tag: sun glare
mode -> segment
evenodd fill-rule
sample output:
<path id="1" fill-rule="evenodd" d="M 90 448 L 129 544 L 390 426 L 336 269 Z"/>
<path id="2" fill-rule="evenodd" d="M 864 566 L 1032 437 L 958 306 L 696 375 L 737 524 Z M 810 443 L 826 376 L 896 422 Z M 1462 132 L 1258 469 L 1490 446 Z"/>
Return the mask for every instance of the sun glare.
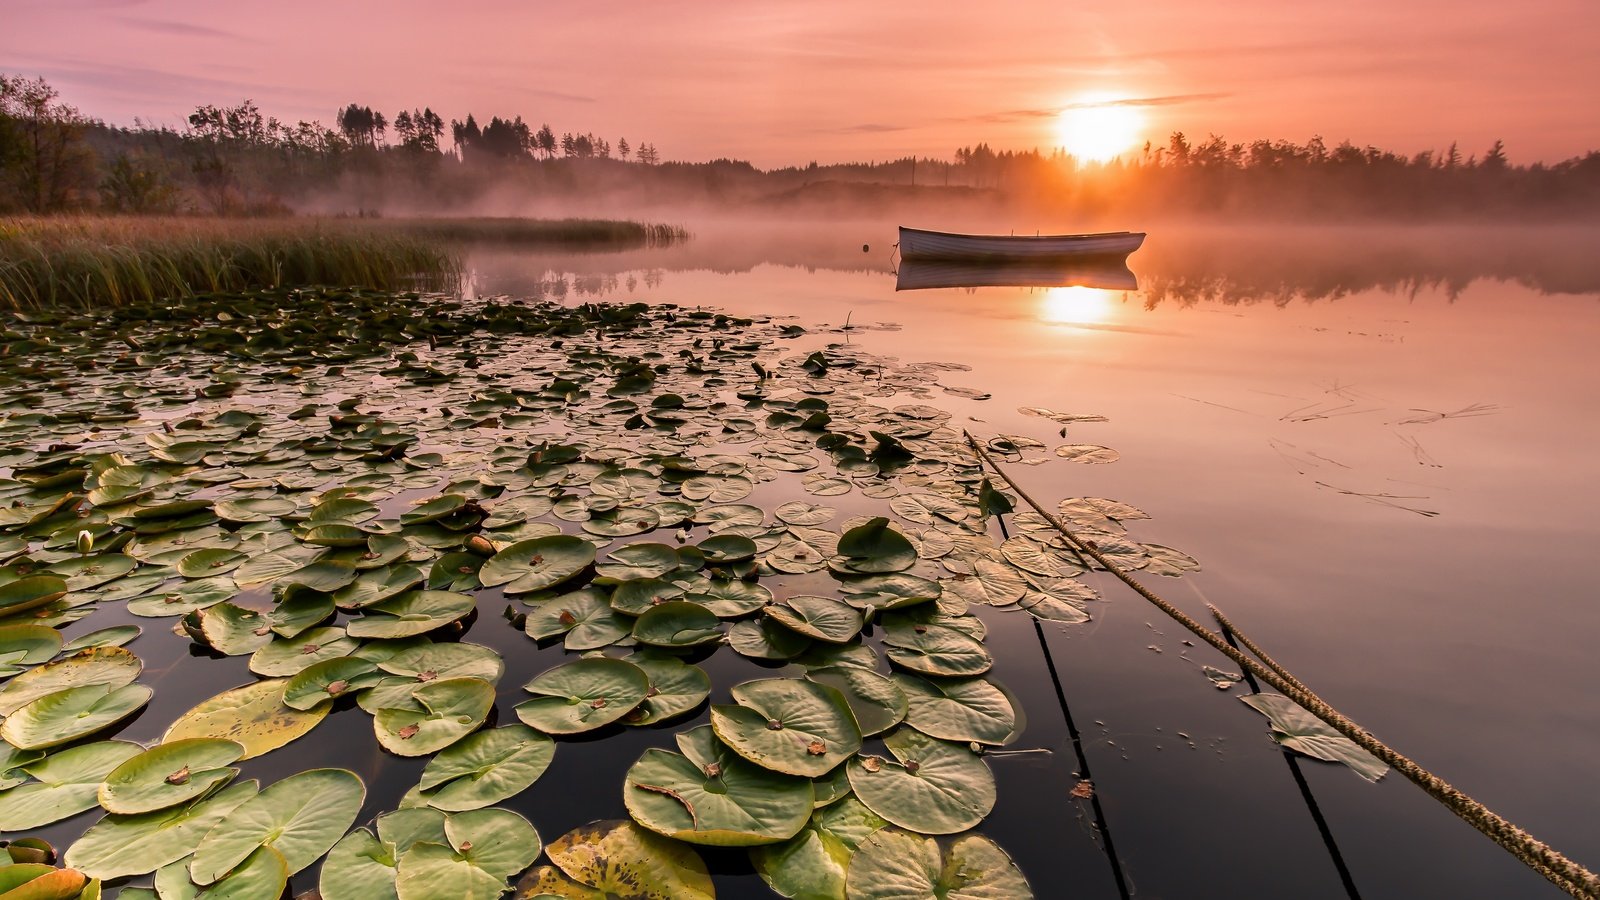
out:
<path id="1" fill-rule="evenodd" d="M 1081 286 L 1051 287 L 1045 292 L 1039 316 L 1045 323 L 1101 325 L 1113 318 L 1118 292 Z"/>
<path id="2" fill-rule="evenodd" d="M 1102 162 L 1108 161 L 1137 146 L 1144 123 L 1141 109 L 1105 97 L 1082 99 L 1070 105 L 1059 114 L 1057 125 L 1057 140 L 1066 152 L 1082 160 Z"/>

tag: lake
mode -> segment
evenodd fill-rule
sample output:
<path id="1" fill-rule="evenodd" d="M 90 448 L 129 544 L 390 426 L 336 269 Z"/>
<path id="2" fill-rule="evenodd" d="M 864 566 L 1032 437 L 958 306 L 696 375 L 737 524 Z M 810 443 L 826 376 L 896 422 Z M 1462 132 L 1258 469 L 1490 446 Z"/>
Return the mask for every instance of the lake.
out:
<path id="1" fill-rule="evenodd" d="M 993 394 L 982 401 L 951 395 L 943 402 L 975 432 L 1114 447 L 1115 463 L 1014 467 L 1019 482 L 1044 503 L 1080 496 L 1115 498 L 1148 512 L 1132 533 L 1194 555 L 1205 571 L 1153 586 L 1199 619 L 1209 601 L 1315 690 L 1388 743 L 1554 846 L 1592 865 L 1600 861 L 1600 823 L 1586 799 L 1600 795 L 1600 656 L 1592 649 L 1600 618 L 1588 569 L 1600 530 L 1599 371 L 1600 287 L 1592 231 L 1560 229 L 1387 228 L 1157 229 L 1128 263 L 1144 290 L 980 287 L 895 292 L 890 224 L 695 225 L 696 239 L 683 246 L 604 255 L 475 253 L 473 291 L 585 301 L 634 299 L 792 317 L 805 327 L 893 323 L 896 328 L 815 335 L 901 358 L 969 366 L 941 381 Z M 1091 624 L 1035 630 L 1021 617 L 988 615 L 1001 679 L 1025 698 L 1029 729 L 1016 745 L 1052 751 L 994 760 L 1001 800 L 983 830 L 1013 854 L 1041 897 L 1241 897 L 1490 897 L 1560 895 L 1396 773 L 1370 785 L 1345 768 L 1302 759 L 1303 789 L 1256 713 L 1212 686 L 1200 666 L 1237 669 L 1104 574 Z M 1077 728 L 1100 808 L 1070 796 L 1080 766 L 1063 712 Z M 1065 426 L 1018 411 L 1026 406 L 1108 418 Z M 1067 708 L 1063 711 L 1044 660 L 1047 645 Z"/>

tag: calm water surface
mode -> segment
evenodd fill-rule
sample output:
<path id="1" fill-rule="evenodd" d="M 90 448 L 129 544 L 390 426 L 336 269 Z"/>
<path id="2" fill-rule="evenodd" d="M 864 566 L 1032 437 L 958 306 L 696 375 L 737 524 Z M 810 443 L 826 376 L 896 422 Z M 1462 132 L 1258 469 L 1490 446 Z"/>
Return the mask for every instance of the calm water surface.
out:
<path id="1" fill-rule="evenodd" d="M 1132 535 L 1191 552 L 1206 571 L 1156 587 L 1199 618 L 1211 601 L 1301 678 L 1373 732 L 1540 837 L 1592 866 L 1600 865 L 1600 661 L 1592 550 L 1600 533 L 1600 364 L 1600 273 L 1593 232 L 1425 230 L 1156 231 L 1129 263 L 1144 290 L 994 287 L 896 292 L 889 259 L 892 226 L 703 228 L 691 245 L 605 256 L 547 256 L 486 251 L 474 257 L 477 292 L 710 305 L 741 314 L 787 314 L 806 326 L 895 323 L 899 329 L 820 333 L 816 342 L 847 341 L 909 361 L 970 365 L 942 381 L 993 393 L 985 402 L 950 396 L 943 403 L 979 433 L 1017 433 L 1061 444 L 1054 423 L 1018 412 L 1025 405 L 1110 418 L 1068 427 L 1066 441 L 1110 445 L 1122 455 L 1113 465 L 1050 464 L 1016 473 L 1040 500 L 1103 495 L 1150 512 Z M 1234 668 L 1116 583 L 1107 581 L 1090 625 L 1042 632 L 1015 616 L 989 615 L 1002 681 L 1025 697 L 1030 727 L 1017 746 L 1050 748 L 1052 754 L 995 759 L 1001 802 L 983 828 L 1016 857 L 1042 897 L 1288 897 L 1555 897 L 1558 893 L 1396 774 L 1373 786 L 1343 768 L 1302 760 L 1304 787 L 1267 736 L 1265 721 L 1202 677 L 1202 663 Z M 1075 723 L 1101 808 L 1068 796 L 1080 766 L 1063 713 Z M 1046 647 L 1058 673 L 1064 711 L 1045 662 Z"/>

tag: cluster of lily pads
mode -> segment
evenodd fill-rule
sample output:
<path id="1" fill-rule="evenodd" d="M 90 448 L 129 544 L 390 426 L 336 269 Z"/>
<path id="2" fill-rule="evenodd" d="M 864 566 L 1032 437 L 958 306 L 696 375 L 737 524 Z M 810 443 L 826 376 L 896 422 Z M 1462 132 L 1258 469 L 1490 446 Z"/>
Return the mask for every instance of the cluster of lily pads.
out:
<path id="1" fill-rule="evenodd" d="M 323 899 L 495 897 L 515 888 L 521 897 L 712 897 L 712 882 L 692 845 L 741 848 L 774 891 L 788 897 L 1029 896 L 1026 880 L 1004 852 L 976 829 L 997 801 L 985 753 L 1017 738 L 1019 703 L 994 679 L 980 606 L 1066 624 L 1087 621 L 1095 592 L 1076 578 L 1090 569 L 1039 515 L 1015 514 L 998 541 L 991 517 L 1012 504 L 985 476 L 948 412 L 928 403 L 943 365 L 902 365 L 842 343 L 785 353 L 803 328 L 666 306 L 577 306 L 324 291 L 215 295 L 95 313 L 11 315 L 0 328 L 0 499 L 0 831 L 15 835 L 97 808 L 105 813 L 65 851 L 63 870 L 16 841 L 28 864 L 71 873 L 49 897 L 98 896 L 100 882 L 154 877 L 120 897 L 278 897 L 292 876 L 319 863 Z M 544 845 L 530 822 L 500 805 L 533 785 L 568 736 L 687 719 L 705 709 L 715 686 L 698 661 L 719 647 L 776 668 L 774 676 L 723 687 L 732 702 L 709 704 L 709 722 L 676 733 L 676 749 L 649 748 L 628 771 L 615 814 Z M 224 691 L 179 717 L 154 746 L 93 738 L 131 719 L 151 698 L 126 622 L 65 642 L 59 629 L 107 607 L 170 624 L 203 654 L 245 657 L 257 681 Z M 344 768 L 310 769 L 262 788 L 238 766 L 310 733 L 330 712 L 364 710 L 383 749 L 429 761 L 396 809 L 358 824 L 366 787 Z M 1130 539 L 1123 524 L 1144 514 L 1116 501 L 1078 497 L 1060 511 L 1124 567 L 1174 575 L 1197 568 L 1184 553 Z M 483 610 L 564 660 L 521 686 L 516 723 L 488 727 L 506 666 L 497 651 L 459 639 Z M 987 448 L 1017 464 L 1106 455 L 1000 434 Z M 1032 409 L 1063 424 L 1086 418 Z"/>

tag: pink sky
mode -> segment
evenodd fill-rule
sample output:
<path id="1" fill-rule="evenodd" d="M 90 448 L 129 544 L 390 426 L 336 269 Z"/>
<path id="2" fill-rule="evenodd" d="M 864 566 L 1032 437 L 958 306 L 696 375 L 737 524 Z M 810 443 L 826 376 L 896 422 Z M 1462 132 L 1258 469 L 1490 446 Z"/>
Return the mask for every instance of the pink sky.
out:
<path id="1" fill-rule="evenodd" d="M 333 121 L 336 108 L 353 101 L 389 112 L 428 105 L 445 117 L 515 115 L 562 130 L 653 142 L 667 159 L 741 158 L 765 166 L 923 155 L 948 158 L 956 146 L 985 140 L 997 148 L 1051 147 L 1055 112 L 1084 92 L 1106 92 L 1137 102 L 1146 114 L 1145 137 L 1162 144 L 1169 132 L 1305 140 L 1315 134 L 1409 152 L 1460 143 L 1475 154 L 1502 137 L 1514 161 L 1560 160 L 1600 147 L 1600 0 L 1342 0 L 1312 4 L 1282 0 L 1083 0 L 900 3 L 842 0 L 790 3 L 661 0 L 596 4 L 497 0 L 422 3 L 414 0 L 243 3 L 190 0 L 0 0 L 0 71 L 45 76 L 87 114 L 121 124 L 139 118 L 176 126 L 195 105 L 252 99 L 279 119 Z"/>

